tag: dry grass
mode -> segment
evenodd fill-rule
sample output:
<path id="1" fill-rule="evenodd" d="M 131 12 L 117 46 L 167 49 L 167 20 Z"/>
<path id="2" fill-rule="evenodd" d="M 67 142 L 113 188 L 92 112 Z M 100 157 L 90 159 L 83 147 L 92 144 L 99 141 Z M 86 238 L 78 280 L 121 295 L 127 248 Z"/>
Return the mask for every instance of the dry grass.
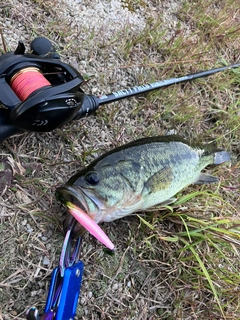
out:
<path id="1" fill-rule="evenodd" d="M 45 303 L 50 274 L 58 262 L 63 239 L 62 226 L 65 212 L 54 196 L 55 189 L 74 173 L 104 151 L 143 136 L 162 134 L 174 129 L 187 139 L 196 142 L 214 141 L 232 154 L 232 162 L 209 170 L 215 175 L 220 177 L 220 184 L 208 186 L 192 186 L 180 193 L 177 205 L 137 216 L 127 218 L 102 226 L 117 247 L 116 254 L 110 257 L 89 234 L 84 238 L 82 260 L 85 265 L 83 284 L 76 319 L 239 319 L 240 289 L 239 266 L 240 218 L 240 162 L 239 88 L 240 70 L 236 69 L 205 78 L 153 92 L 144 97 L 134 98 L 100 108 L 96 116 L 72 123 L 51 133 L 41 134 L 23 134 L 9 139 L 2 144 L 0 153 L 1 159 L 8 157 L 15 169 L 12 185 L 2 194 L 0 214 L 0 319 L 23 319 L 27 309 L 33 304 L 42 310 Z M 123 88 L 212 68 L 239 61 L 240 23 L 239 16 L 240 12 L 236 1 L 196 1 L 192 4 L 188 1 L 123 1 L 123 5 L 136 15 L 141 10 L 140 15 L 146 17 L 146 26 L 139 25 L 139 29 L 126 25 L 110 32 L 104 24 L 98 29 L 92 29 L 76 20 L 78 16 L 64 5 L 64 1 L 20 1 L 12 0 L 0 5 L 2 31 L 7 47 L 14 51 L 18 39 L 22 39 L 27 43 L 38 35 L 47 36 L 60 52 L 62 60 L 72 64 L 86 76 L 93 75 L 83 89 L 88 93 L 107 93 Z M 96 1 L 84 1 L 85 8 L 94 8 Z M 101 1 L 107 8 L 111 3 Z"/>

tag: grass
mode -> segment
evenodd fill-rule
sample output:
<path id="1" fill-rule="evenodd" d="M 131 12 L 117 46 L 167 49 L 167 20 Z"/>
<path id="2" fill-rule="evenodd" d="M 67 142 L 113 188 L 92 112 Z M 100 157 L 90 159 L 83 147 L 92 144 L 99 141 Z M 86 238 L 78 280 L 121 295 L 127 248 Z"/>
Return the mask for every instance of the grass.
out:
<path id="1" fill-rule="evenodd" d="M 82 257 L 85 267 L 81 294 L 76 319 L 184 319 L 240 319 L 240 266 L 239 261 L 240 249 L 240 145 L 240 124 L 239 88 L 240 68 L 152 92 L 144 96 L 129 99 L 98 109 L 97 116 L 70 123 L 63 128 L 44 134 L 23 134 L 9 139 L 1 144 L 0 158 L 11 157 L 11 164 L 16 170 L 12 184 L 1 197 L 0 226 L 1 233 L 0 248 L 0 319 L 23 319 L 27 308 L 34 305 L 43 310 L 50 274 L 58 262 L 62 240 L 62 222 L 66 213 L 54 197 L 55 189 L 101 153 L 140 137 L 162 134 L 174 129 L 185 138 L 195 143 L 213 142 L 231 153 L 231 162 L 206 169 L 221 179 L 218 184 L 207 186 L 190 186 L 178 194 L 177 202 L 172 205 L 102 225 L 105 231 L 118 248 L 112 257 L 89 235 L 84 239 Z M 131 14 L 148 15 L 145 20 L 146 24 L 135 29 L 128 23 L 110 32 L 112 26 L 105 25 L 99 17 L 99 24 L 93 28 L 83 24 L 75 11 L 65 7 L 58 1 L 32 1 L 22 3 L 12 0 L 4 7 L 0 7 L 1 13 L 5 20 L 2 31 L 6 47 L 14 50 L 17 43 L 12 40 L 10 30 L 16 39 L 24 37 L 26 42 L 38 35 L 44 35 L 51 40 L 59 52 L 62 60 L 73 65 L 84 74 L 87 81 L 83 88 L 85 92 L 97 94 L 111 92 L 124 88 L 170 78 L 239 62 L 239 9 L 234 0 L 182 1 L 122 1 Z M 94 1 L 85 1 L 86 9 L 96 5 Z M 49 257 L 50 265 L 43 265 L 43 256 Z M 109 11 L 109 3 L 102 2 Z M 29 19 L 21 19 L 27 14 Z"/>
<path id="2" fill-rule="evenodd" d="M 211 291 L 222 315 L 225 319 L 224 307 L 225 308 L 230 306 L 222 304 L 221 299 L 229 290 L 229 286 L 239 284 L 239 264 L 232 263 L 233 252 L 239 257 L 240 234 L 239 231 L 239 219 L 232 217 L 211 217 L 207 218 L 189 215 L 181 212 L 176 212 L 170 207 L 171 213 L 167 215 L 167 218 L 184 227 L 185 230 L 165 236 L 155 234 L 160 240 L 172 243 L 181 243 L 184 245 L 179 251 L 179 260 L 185 265 L 190 262 L 192 271 L 197 277 L 199 276 L 207 282 L 203 286 Z M 215 196 L 208 192 L 194 192 L 180 198 L 175 205 L 184 204 L 195 197 L 208 196 L 208 206 L 211 200 L 215 206 L 214 198 L 221 201 L 221 197 Z M 233 300 L 236 304 L 235 308 L 238 308 L 238 300 L 239 290 L 236 290 L 236 294 Z M 158 229 L 140 217 L 141 220 L 152 230 Z M 233 212 L 237 209 L 232 208 Z M 193 277 L 193 281 L 197 280 Z M 228 205 L 225 203 L 225 207 Z"/>

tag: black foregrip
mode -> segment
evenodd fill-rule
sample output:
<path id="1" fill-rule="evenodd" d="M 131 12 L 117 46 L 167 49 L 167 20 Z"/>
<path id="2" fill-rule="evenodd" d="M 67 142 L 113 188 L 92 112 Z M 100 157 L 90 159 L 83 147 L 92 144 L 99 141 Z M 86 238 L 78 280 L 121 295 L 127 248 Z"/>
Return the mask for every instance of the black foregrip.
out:
<path id="1" fill-rule="evenodd" d="M 73 119 L 73 120 L 77 120 L 81 118 L 86 117 L 94 113 L 99 107 L 99 98 L 95 96 L 89 95 L 84 95 L 84 97 L 83 101 L 82 106 L 78 112 Z"/>
<path id="2" fill-rule="evenodd" d="M 6 109 L 0 109 L 0 143 L 1 143 L 5 140 L 11 136 L 20 132 L 21 132 L 21 130 L 17 128 L 10 122 L 9 117 L 9 111 Z"/>

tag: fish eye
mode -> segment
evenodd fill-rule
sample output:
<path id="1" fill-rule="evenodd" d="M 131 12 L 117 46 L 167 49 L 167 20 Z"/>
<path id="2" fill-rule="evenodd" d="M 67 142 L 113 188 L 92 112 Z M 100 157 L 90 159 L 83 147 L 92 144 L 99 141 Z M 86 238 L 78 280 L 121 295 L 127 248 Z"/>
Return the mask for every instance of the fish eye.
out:
<path id="1" fill-rule="evenodd" d="M 85 176 L 85 178 L 86 182 L 93 186 L 97 185 L 99 182 L 99 177 L 97 173 L 97 172 L 92 171 L 92 172 L 87 173 Z"/>

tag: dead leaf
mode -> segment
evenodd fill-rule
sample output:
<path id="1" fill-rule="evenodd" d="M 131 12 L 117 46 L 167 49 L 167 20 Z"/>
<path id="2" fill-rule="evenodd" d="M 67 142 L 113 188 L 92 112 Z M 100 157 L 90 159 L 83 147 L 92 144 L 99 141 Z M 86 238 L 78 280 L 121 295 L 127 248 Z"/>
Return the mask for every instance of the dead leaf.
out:
<path id="1" fill-rule="evenodd" d="M 24 175 L 24 174 L 26 170 L 21 164 L 21 163 L 16 161 L 11 157 L 7 157 L 8 162 L 10 165 L 12 169 L 13 173 L 13 175 L 17 174 Z"/>

